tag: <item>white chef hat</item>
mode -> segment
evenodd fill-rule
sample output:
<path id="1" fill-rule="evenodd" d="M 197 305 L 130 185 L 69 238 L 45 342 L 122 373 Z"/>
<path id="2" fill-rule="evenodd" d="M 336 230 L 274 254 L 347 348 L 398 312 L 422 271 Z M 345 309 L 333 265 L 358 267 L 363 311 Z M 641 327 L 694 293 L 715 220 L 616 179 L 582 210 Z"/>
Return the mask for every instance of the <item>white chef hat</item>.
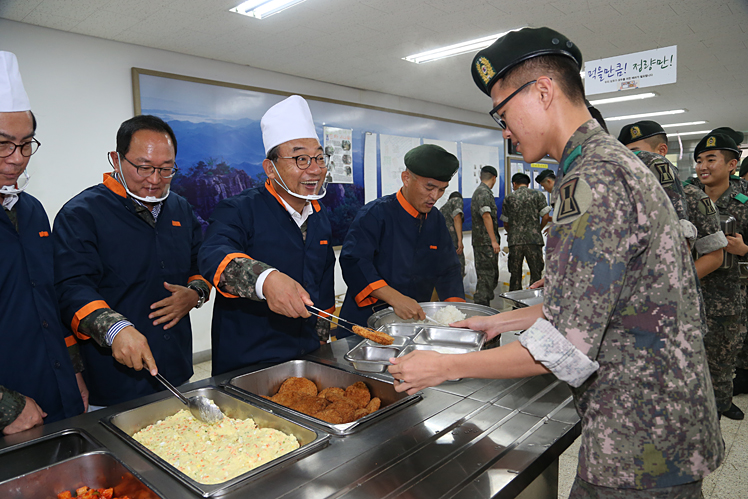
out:
<path id="1" fill-rule="evenodd" d="M 23 85 L 15 54 L 8 52 L 0 51 L 0 112 L 9 112 L 28 111 L 31 109 L 29 100 Z"/>
<path id="2" fill-rule="evenodd" d="M 308 104 L 301 96 L 293 95 L 270 108 L 261 119 L 261 126 L 264 146 L 266 155 L 274 147 L 291 140 L 310 138 L 319 140 Z"/>

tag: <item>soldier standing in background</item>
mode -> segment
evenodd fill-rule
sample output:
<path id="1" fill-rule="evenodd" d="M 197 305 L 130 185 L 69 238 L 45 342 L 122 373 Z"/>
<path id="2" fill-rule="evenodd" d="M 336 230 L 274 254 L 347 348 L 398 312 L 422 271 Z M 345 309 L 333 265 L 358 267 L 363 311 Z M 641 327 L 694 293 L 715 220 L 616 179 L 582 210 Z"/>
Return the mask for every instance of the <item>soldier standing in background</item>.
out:
<path id="1" fill-rule="evenodd" d="M 500 237 L 498 233 L 497 207 L 492 189 L 496 183 L 498 174 L 496 169 L 492 166 L 487 165 L 482 167 L 480 175 L 481 182 L 475 190 L 472 196 L 471 208 L 472 224 L 472 242 L 477 278 L 476 291 L 474 295 L 474 303 L 489 306 L 494 296 L 494 291 L 498 284 L 498 254 L 500 250 Z"/>
<path id="2" fill-rule="evenodd" d="M 535 179 L 536 182 L 541 185 L 546 192 L 551 193 L 555 184 L 556 178 L 555 174 L 552 170 L 548 169 L 540 173 Z"/>
<path id="3" fill-rule="evenodd" d="M 508 264 L 510 275 L 510 291 L 522 290 L 522 269 L 525 258 L 531 273 L 530 283 L 538 282 L 542 276 L 544 265 L 542 248 L 544 244 L 541 231 L 551 219 L 550 214 L 551 208 L 547 204 L 545 196 L 538 191 L 529 188 L 530 177 L 523 173 L 516 173 L 512 178 L 513 192 L 504 199 L 501 219 L 504 223 L 509 247 L 509 255 Z"/>
<path id="4" fill-rule="evenodd" d="M 465 277 L 465 264 L 464 247 L 462 239 L 462 226 L 464 221 L 463 198 L 459 190 L 451 193 L 448 200 L 440 209 L 440 211 L 444 217 L 449 232 L 456 250 L 461 266 L 462 277 Z"/>

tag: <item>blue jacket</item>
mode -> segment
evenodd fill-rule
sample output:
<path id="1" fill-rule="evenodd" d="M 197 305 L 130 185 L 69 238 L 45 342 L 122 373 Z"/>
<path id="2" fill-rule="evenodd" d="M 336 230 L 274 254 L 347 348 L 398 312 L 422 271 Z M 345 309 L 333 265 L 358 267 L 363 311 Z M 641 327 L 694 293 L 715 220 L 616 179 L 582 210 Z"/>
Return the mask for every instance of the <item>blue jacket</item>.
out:
<path id="1" fill-rule="evenodd" d="M 424 219 L 419 219 L 419 213 L 400 192 L 383 197 L 366 204 L 355 218 L 344 241 L 340 259 L 342 273 L 348 287 L 340 317 L 364 326 L 372 312 L 388 306 L 371 296 L 372 292 L 388 285 L 403 294 L 419 302 L 430 301 L 435 287 L 441 301 L 465 301 L 461 267 L 443 216 L 437 209 L 433 209 Z"/>
<path id="2" fill-rule="evenodd" d="M 47 415 L 45 424 L 83 413 L 83 405 L 67 347 L 76 340 L 68 335 L 61 321 L 54 286 L 53 247 L 48 218 L 40 202 L 27 193 L 21 193 L 15 207 L 18 217 L 19 233 L 4 212 L 0 214 L 0 281 L 4 290 L 0 295 L 0 357 L 0 385 L 34 399 Z"/>
<path id="3" fill-rule="evenodd" d="M 318 348 L 320 344 L 315 328 L 317 317 L 294 319 L 272 312 L 266 302 L 239 298 L 218 289 L 221 274 L 231 260 L 238 257 L 254 259 L 265 263 L 288 275 L 302 285 L 309 294 L 316 307 L 330 312 L 334 311 L 334 252 L 331 245 L 331 226 L 324 208 L 316 201 L 312 203 L 314 211 L 307 220 L 307 235 L 304 241 L 301 231 L 285 208 L 269 181 L 264 187 L 249 189 L 236 196 L 221 201 L 213 212 L 206 238 L 199 255 L 200 271 L 217 287 L 212 326 L 212 370 L 215 375 L 256 363 L 278 363 L 299 357 Z"/>
<path id="4" fill-rule="evenodd" d="M 56 283 L 63 320 L 78 337 L 85 366 L 84 376 L 90 392 L 90 402 L 95 405 L 111 405 L 153 393 L 163 388 L 146 370 L 136 371 L 121 364 L 112 357 L 111 349 L 97 344 L 78 330 L 80 320 L 99 308 L 110 308 L 126 317 L 147 339 L 160 373 L 175 385 L 187 382 L 192 374 L 192 335 L 189 315 L 184 316 L 173 328 L 164 331 L 163 324 L 155 326 L 149 317 L 150 305 L 172 295 L 164 286 L 164 281 L 183 286 L 193 279 L 202 279 L 197 269 L 197 255 L 202 239 L 201 228 L 187 200 L 172 192 L 164 202 L 155 229 L 137 215 L 133 203 L 121 185 L 109 174 L 105 174 L 103 183 L 87 189 L 65 204 L 56 217 L 54 225 Z"/>

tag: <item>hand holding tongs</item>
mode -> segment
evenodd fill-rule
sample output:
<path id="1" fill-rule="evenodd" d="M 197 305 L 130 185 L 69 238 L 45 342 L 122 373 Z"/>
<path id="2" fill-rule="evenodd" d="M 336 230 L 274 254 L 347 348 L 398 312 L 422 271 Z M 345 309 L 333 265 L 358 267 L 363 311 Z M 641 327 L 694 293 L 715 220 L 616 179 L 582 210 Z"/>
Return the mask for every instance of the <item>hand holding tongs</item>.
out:
<path id="1" fill-rule="evenodd" d="M 337 326 L 347 330 L 359 336 L 384 345 L 389 345 L 393 343 L 394 339 L 388 334 L 368 328 L 366 328 L 347 320 L 322 310 L 310 305 L 306 305 L 311 314 L 329 322 L 335 324 L 332 318 L 338 319 Z M 350 324 L 351 327 L 341 324 L 344 322 Z"/>

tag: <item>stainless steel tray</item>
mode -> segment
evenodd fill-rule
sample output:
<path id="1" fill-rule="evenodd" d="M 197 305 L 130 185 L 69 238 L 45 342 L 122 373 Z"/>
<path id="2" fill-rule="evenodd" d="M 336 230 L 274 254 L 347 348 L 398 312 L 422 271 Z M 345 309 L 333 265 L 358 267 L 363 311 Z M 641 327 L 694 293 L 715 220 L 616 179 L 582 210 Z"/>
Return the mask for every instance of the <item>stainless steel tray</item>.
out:
<path id="1" fill-rule="evenodd" d="M 463 348 L 467 348 L 471 351 L 476 351 L 481 349 L 485 341 L 486 335 L 482 332 L 465 329 L 431 326 L 425 328 L 413 338 L 413 343 L 418 344 Z"/>
<path id="2" fill-rule="evenodd" d="M 409 342 L 406 338 L 406 342 L 401 345 L 395 346 L 394 345 L 388 346 L 373 344 L 367 340 L 361 342 L 350 350 L 343 358 L 350 362 L 357 371 L 365 372 L 380 373 L 385 371 L 387 366 L 390 365 L 389 359 L 398 356 L 402 349 Z"/>
<path id="3" fill-rule="evenodd" d="M 114 488 L 114 497 L 127 496 L 140 499 L 156 499 L 162 497 L 138 475 L 107 451 L 99 450 L 80 455 L 28 474 L 0 483 L 0 498 L 56 498 L 59 493 L 70 491 L 74 493 L 76 489 L 85 485 L 91 488 Z"/>
<path id="4" fill-rule="evenodd" d="M 267 407 L 271 407 L 274 412 L 285 414 L 290 418 L 323 428 L 330 433 L 340 436 L 350 434 L 378 421 L 398 410 L 421 399 L 420 394 L 411 395 L 396 392 L 392 384 L 310 361 L 300 360 L 293 360 L 282 364 L 232 378 L 227 383 L 225 388 L 243 396 L 250 398 L 255 402 Z M 372 397 L 378 397 L 381 401 L 381 408 L 377 411 L 351 423 L 339 424 L 332 424 L 304 414 L 261 397 L 262 395 L 271 396 L 277 392 L 281 384 L 289 377 L 304 377 L 314 382 L 319 390 L 330 387 L 344 388 L 361 380 L 368 386 Z"/>
<path id="5" fill-rule="evenodd" d="M 408 338 L 416 335 L 423 329 L 423 325 L 414 323 L 406 324 L 408 323 L 391 323 L 380 325 L 377 329 L 395 338 Z"/>
<path id="6" fill-rule="evenodd" d="M 185 397 L 204 396 L 214 401 L 225 415 L 237 419 L 252 418 L 259 427 L 266 428 L 273 428 L 295 436 L 299 442 L 300 448 L 234 478 L 218 484 L 203 484 L 192 479 L 132 438 L 133 434 L 145 427 L 176 413 L 185 407 L 178 399 L 172 396 L 144 406 L 113 415 L 100 421 L 103 425 L 120 437 L 128 444 L 148 457 L 167 473 L 204 497 L 219 495 L 236 488 L 253 479 L 298 460 L 319 450 L 329 444 L 330 435 L 320 433 L 313 429 L 303 426 L 280 415 L 274 414 L 263 408 L 224 392 L 213 386 L 185 392 Z"/>
<path id="7" fill-rule="evenodd" d="M 462 354 L 477 351 L 476 349 L 466 346 L 459 347 L 459 346 L 438 345 L 416 344 L 411 344 L 403 349 L 398 356 L 399 357 L 404 356 L 416 350 L 433 351 L 444 354 Z"/>
<path id="8" fill-rule="evenodd" d="M 475 316 L 490 316 L 499 313 L 499 311 L 490 307 L 485 306 L 472 303 L 458 302 L 421 302 L 419 304 L 426 314 L 432 317 L 441 308 L 448 306 L 454 306 L 461 312 L 465 314 L 467 318 Z M 405 320 L 397 316 L 392 308 L 390 307 L 378 311 L 371 315 L 367 321 L 368 326 L 374 329 L 378 329 L 382 326 L 388 324 L 411 324 L 418 323 L 414 320 Z M 427 324 L 418 324 L 421 325 L 429 325 Z"/>
<path id="9" fill-rule="evenodd" d="M 0 454 L 0 482 L 40 469 L 79 455 L 95 450 L 103 449 L 103 446 L 85 431 L 76 429 L 67 429 L 5 449 Z"/>
<path id="10" fill-rule="evenodd" d="M 499 297 L 504 298 L 513 302 L 514 302 L 522 307 L 531 306 L 543 303 L 543 288 L 537 289 L 528 289 L 512 291 L 499 294 Z"/>

